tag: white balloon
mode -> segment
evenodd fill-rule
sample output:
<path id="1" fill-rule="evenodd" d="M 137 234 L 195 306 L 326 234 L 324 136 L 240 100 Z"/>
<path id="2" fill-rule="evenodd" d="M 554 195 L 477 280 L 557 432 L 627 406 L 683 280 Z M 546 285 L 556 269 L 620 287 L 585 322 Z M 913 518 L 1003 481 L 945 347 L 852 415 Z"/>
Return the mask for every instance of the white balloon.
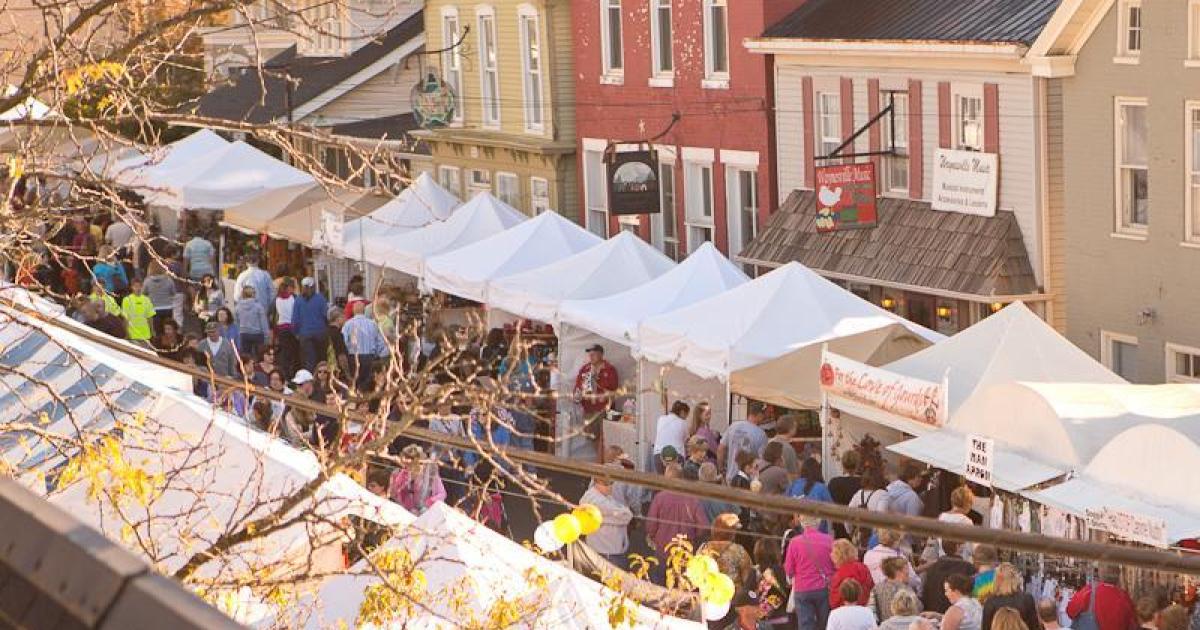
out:
<path id="1" fill-rule="evenodd" d="M 703 601 L 702 606 L 704 620 L 715 621 L 723 619 L 729 611 L 730 607 L 730 602 L 725 602 L 720 604 L 708 601 Z"/>
<path id="2" fill-rule="evenodd" d="M 534 532 L 534 542 L 536 546 L 544 552 L 549 553 L 560 550 L 565 544 L 555 536 L 552 527 L 552 521 L 547 521 L 540 524 Z"/>

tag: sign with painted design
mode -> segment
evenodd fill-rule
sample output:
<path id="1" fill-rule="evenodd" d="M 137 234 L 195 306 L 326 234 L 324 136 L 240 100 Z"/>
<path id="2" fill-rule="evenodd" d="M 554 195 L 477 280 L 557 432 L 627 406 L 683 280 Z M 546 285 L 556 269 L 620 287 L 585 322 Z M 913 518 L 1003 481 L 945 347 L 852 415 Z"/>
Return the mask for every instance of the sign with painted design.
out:
<path id="1" fill-rule="evenodd" d="M 1086 515 L 1088 528 L 1105 531 L 1117 538 L 1167 549 L 1169 542 L 1166 521 L 1160 518 L 1150 517 L 1114 508 L 1106 507 L 1099 510 L 1087 510 Z"/>
<path id="2" fill-rule="evenodd" d="M 943 426 L 947 420 L 945 383 L 938 383 L 909 377 L 867 365 L 825 350 L 822 355 L 822 361 L 819 374 L 821 388 L 827 394 L 870 406 L 907 419 L 934 427 Z"/>
<path id="3" fill-rule="evenodd" d="M 990 217 L 995 215 L 997 203 L 998 175 L 998 155 L 991 153 L 945 149 L 937 149 L 934 154 L 933 175 L 933 188 L 931 196 L 931 205 L 935 210 Z"/>
<path id="4" fill-rule="evenodd" d="M 643 151 L 608 152 L 607 159 L 609 213 L 617 216 L 651 214 L 658 214 L 661 210 L 660 185 L 658 175 L 657 153 L 652 149 Z"/>
<path id="5" fill-rule="evenodd" d="M 868 162 L 815 167 L 816 189 L 816 228 L 818 232 L 830 232 L 851 229 L 874 227 L 877 223 L 876 186 L 875 163 Z"/>
<path id="6" fill-rule="evenodd" d="M 988 487 L 992 486 L 993 471 L 995 454 L 994 443 L 992 439 L 969 434 L 966 438 L 966 458 L 964 464 L 964 476 L 966 480 Z"/>

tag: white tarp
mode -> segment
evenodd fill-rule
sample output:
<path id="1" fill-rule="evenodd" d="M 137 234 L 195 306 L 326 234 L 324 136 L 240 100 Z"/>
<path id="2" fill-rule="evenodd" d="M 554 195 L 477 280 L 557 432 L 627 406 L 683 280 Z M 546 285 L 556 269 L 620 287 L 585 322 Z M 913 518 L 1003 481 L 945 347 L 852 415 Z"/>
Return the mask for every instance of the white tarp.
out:
<path id="1" fill-rule="evenodd" d="M 441 221 L 446 221 L 462 202 L 455 196 L 436 182 L 428 173 L 422 173 L 395 198 L 364 217 L 347 222 L 345 232 L 345 250 L 348 256 L 360 258 L 370 242 L 374 242 L 386 249 L 392 237 Z"/>
<path id="2" fill-rule="evenodd" d="M 564 300 L 601 298 L 633 288 L 655 279 L 674 267 L 675 263 L 641 238 L 630 232 L 622 231 L 617 235 L 579 253 L 531 270 L 503 278 L 492 283 L 488 290 L 489 307 L 498 308 L 521 317 L 542 322 L 557 323 L 559 306 Z"/>
<path id="3" fill-rule="evenodd" d="M 239 204 L 270 190 L 315 182 L 312 176 L 277 159 L 242 141 L 233 143 L 221 153 L 218 160 L 202 170 L 198 169 L 170 190 L 169 194 L 156 197 L 155 203 L 178 209 L 225 209 Z"/>
<path id="4" fill-rule="evenodd" d="M 1169 542 L 1200 537 L 1200 493 L 1196 492 L 1193 471 L 1200 470 L 1200 447 L 1194 433 L 1189 434 L 1161 424 L 1147 424 L 1126 430 L 1114 438 L 1100 450 L 1079 476 L 1046 489 L 1024 493 L 1031 500 L 1084 517 L 1088 510 L 1117 509 L 1145 517 L 1160 518 L 1166 522 Z"/>
<path id="5" fill-rule="evenodd" d="M 479 302 L 486 302 L 488 286 L 495 280 L 539 267 L 583 251 L 601 242 L 600 238 L 557 213 L 549 211 L 516 226 L 457 250 L 430 258 L 426 261 L 423 278 L 425 287 Z"/>
<path id="6" fill-rule="evenodd" d="M 675 267 L 651 281 L 626 291 L 598 299 L 564 301 L 560 307 L 561 323 L 585 329 L 608 339 L 632 346 L 636 343 L 638 326 L 644 320 L 655 315 L 675 310 L 716 295 L 747 282 L 749 278 L 735 265 L 728 260 L 710 243 L 706 242 Z"/>
<path id="7" fill-rule="evenodd" d="M 205 169 L 219 159 L 221 154 L 231 144 L 215 133 L 207 129 L 202 129 L 175 142 L 152 151 L 147 162 L 142 167 L 117 174 L 118 181 L 136 189 L 144 195 L 150 196 L 155 189 L 164 189 L 181 181 L 194 169 Z"/>
<path id="8" fill-rule="evenodd" d="M 389 238 L 386 243 L 366 249 L 365 260 L 419 278 L 424 274 L 426 259 L 443 253 L 454 251 L 500 233 L 526 220 L 526 216 L 487 192 L 481 192 L 453 212 L 447 220 Z M 350 256 L 358 255 L 353 251 L 347 251 Z"/>
<path id="9" fill-rule="evenodd" d="M 650 361 L 676 364 L 702 377 L 728 381 L 732 391 L 754 398 L 795 408 L 818 406 L 820 398 L 817 375 L 822 346 L 849 358 L 877 365 L 917 350 L 943 337 L 907 321 L 853 295 L 800 264 L 793 262 L 712 298 L 646 320 L 640 325 L 637 352 Z"/>
<path id="10" fill-rule="evenodd" d="M 618 599 L 618 594 L 570 569 L 546 559 L 478 523 L 456 509 L 437 503 L 384 547 L 404 549 L 427 578 L 421 606 L 408 615 L 398 611 L 399 619 L 381 628 L 396 629 L 414 627 L 448 630 L 465 626 L 468 619 L 487 619 L 497 602 L 516 603 L 525 614 L 515 628 L 531 629 L 580 630 L 609 627 L 608 610 Z M 305 598 L 273 620 L 276 626 L 323 628 L 336 626 L 378 628 L 356 624 L 366 587 L 381 582 L 364 559 L 344 575 L 326 579 L 316 596 Z M 678 629 L 702 629 L 704 625 L 668 616 L 634 604 L 633 628 Z"/>

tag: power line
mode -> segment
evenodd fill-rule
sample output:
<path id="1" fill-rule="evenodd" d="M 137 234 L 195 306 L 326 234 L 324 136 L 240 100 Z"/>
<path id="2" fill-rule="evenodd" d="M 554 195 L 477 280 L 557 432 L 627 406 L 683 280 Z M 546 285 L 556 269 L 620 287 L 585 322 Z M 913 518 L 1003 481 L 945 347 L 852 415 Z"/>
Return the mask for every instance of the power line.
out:
<path id="1" fill-rule="evenodd" d="M 864 509 L 775 495 L 764 495 L 745 490 L 695 482 L 593 463 L 571 460 L 548 454 L 508 447 L 493 446 L 495 452 L 510 461 L 583 477 L 602 477 L 660 491 L 668 491 L 704 499 L 723 501 L 764 513 L 783 515 L 802 514 L 826 520 L 875 528 L 894 529 L 913 535 L 992 545 L 1002 549 L 1063 556 L 1153 570 L 1200 576 L 1200 556 L 1182 553 L 1058 538 L 1037 534 L 956 524 L 923 517 L 875 512 Z M 206 371 L 140 351 L 96 331 L 66 326 L 35 309 L 2 296 L 6 306 L 46 325 L 61 329 L 107 348 L 165 368 L 213 383 L 237 388 L 260 397 L 282 401 L 294 407 L 323 415 L 369 423 L 379 418 L 251 385 L 245 381 L 216 376 Z M 481 444 L 471 439 L 410 426 L 401 432 L 402 436 L 432 444 L 479 452 Z"/>

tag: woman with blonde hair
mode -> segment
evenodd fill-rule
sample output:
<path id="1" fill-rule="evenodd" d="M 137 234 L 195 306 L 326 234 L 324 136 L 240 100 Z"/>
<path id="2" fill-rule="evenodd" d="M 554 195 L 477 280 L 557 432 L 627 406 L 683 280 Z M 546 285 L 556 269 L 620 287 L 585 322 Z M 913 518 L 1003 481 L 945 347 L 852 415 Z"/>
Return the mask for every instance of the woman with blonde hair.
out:
<path id="1" fill-rule="evenodd" d="M 874 586 L 874 582 L 868 567 L 858 559 L 858 548 L 847 539 L 839 539 L 834 541 L 831 552 L 831 558 L 836 569 L 830 584 L 830 608 L 834 609 L 847 604 L 865 605 Z M 844 601 L 839 588 L 842 582 L 847 580 L 854 580 L 860 585 L 859 596 L 856 601 Z"/>
<path id="2" fill-rule="evenodd" d="M 890 557 L 903 557 L 908 563 L 909 586 L 915 591 L 919 591 L 921 586 L 920 578 L 908 558 L 899 548 L 899 544 L 903 536 L 898 530 L 880 529 L 875 531 L 879 543 L 863 555 L 863 561 L 869 570 L 874 584 L 880 584 L 886 580 L 882 567 L 883 561 Z"/>
<path id="3" fill-rule="evenodd" d="M 969 516 L 974 504 L 975 496 L 968 486 L 960 485 L 953 490 L 950 496 L 951 510 L 940 514 L 938 518 L 940 522 L 971 526 L 975 524 Z M 921 559 L 924 565 L 932 563 L 945 554 L 940 539 L 932 539 L 923 552 Z M 971 543 L 964 543 L 959 546 L 958 551 L 961 557 L 969 563 L 972 559 L 974 547 Z M 927 567 L 923 566 L 922 571 Z"/>
<path id="4" fill-rule="evenodd" d="M 447 495 L 436 465 L 432 460 L 428 458 L 420 445 L 411 444 L 403 448 L 400 455 L 401 466 L 392 473 L 389 481 L 388 494 L 391 499 L 414 514 L 419 515 L 436 503 L 444 501 Z"/>
<path id="5" fill-rule="evenodd" d="M 1011 607 L 1005 607 L 997 611 L 993 619 L 991 627 L 997 630 L 1032 630 L 1023 619 L 1021 613 Z"/>
<path id="6" fill-rule="evenodd" d="M 912 623 L 921 619 L 922 606 L 916 594 L 909 590 L 905 589 L 897 592 L 891 600 L 891 609 L 892 616 L 879 625 L 879 630 L 908 630 Z"/>
<path id="7" fill-rule="evenodd" d="M 699 437 L 703 439 L 708 451 L 708 457 L 715 461 L 717 452 L 720 442 L 720 435 L 710 427 L 713 412 L 710 403 L 706 401 L 701 401 L 692 409 L 689 437 Z"/>
<path id="8" fill-rule="evenodd" d="M 744 584 L 754 568 L 752 558 L 742 545 L 734 541 L 735 536 L 741 531 L 741 524 L 738 515 L 731 513 L 725 513 L 717 516 L 712 522 L 710 540 L 699 547 L 697 553 L 709 555 L 714 558 L 720 571 L 732 579 L 735 585 Z"/>
<path id="9" fill-rule="evenodd" d="M 1037 612 L 1036 603 L 1031 595 L 1024 591 L 1022 576 L 1011 563 L 1002 563 L 996 568 L 993 594 L 984 602 L 983 613 L 982 630 L 991 630 L 998 612 L 1005 608 L 1010 608 L 1019 613 L 1019 618 L 1028 630 L 1041 630 L 1042 626 Z"/>

